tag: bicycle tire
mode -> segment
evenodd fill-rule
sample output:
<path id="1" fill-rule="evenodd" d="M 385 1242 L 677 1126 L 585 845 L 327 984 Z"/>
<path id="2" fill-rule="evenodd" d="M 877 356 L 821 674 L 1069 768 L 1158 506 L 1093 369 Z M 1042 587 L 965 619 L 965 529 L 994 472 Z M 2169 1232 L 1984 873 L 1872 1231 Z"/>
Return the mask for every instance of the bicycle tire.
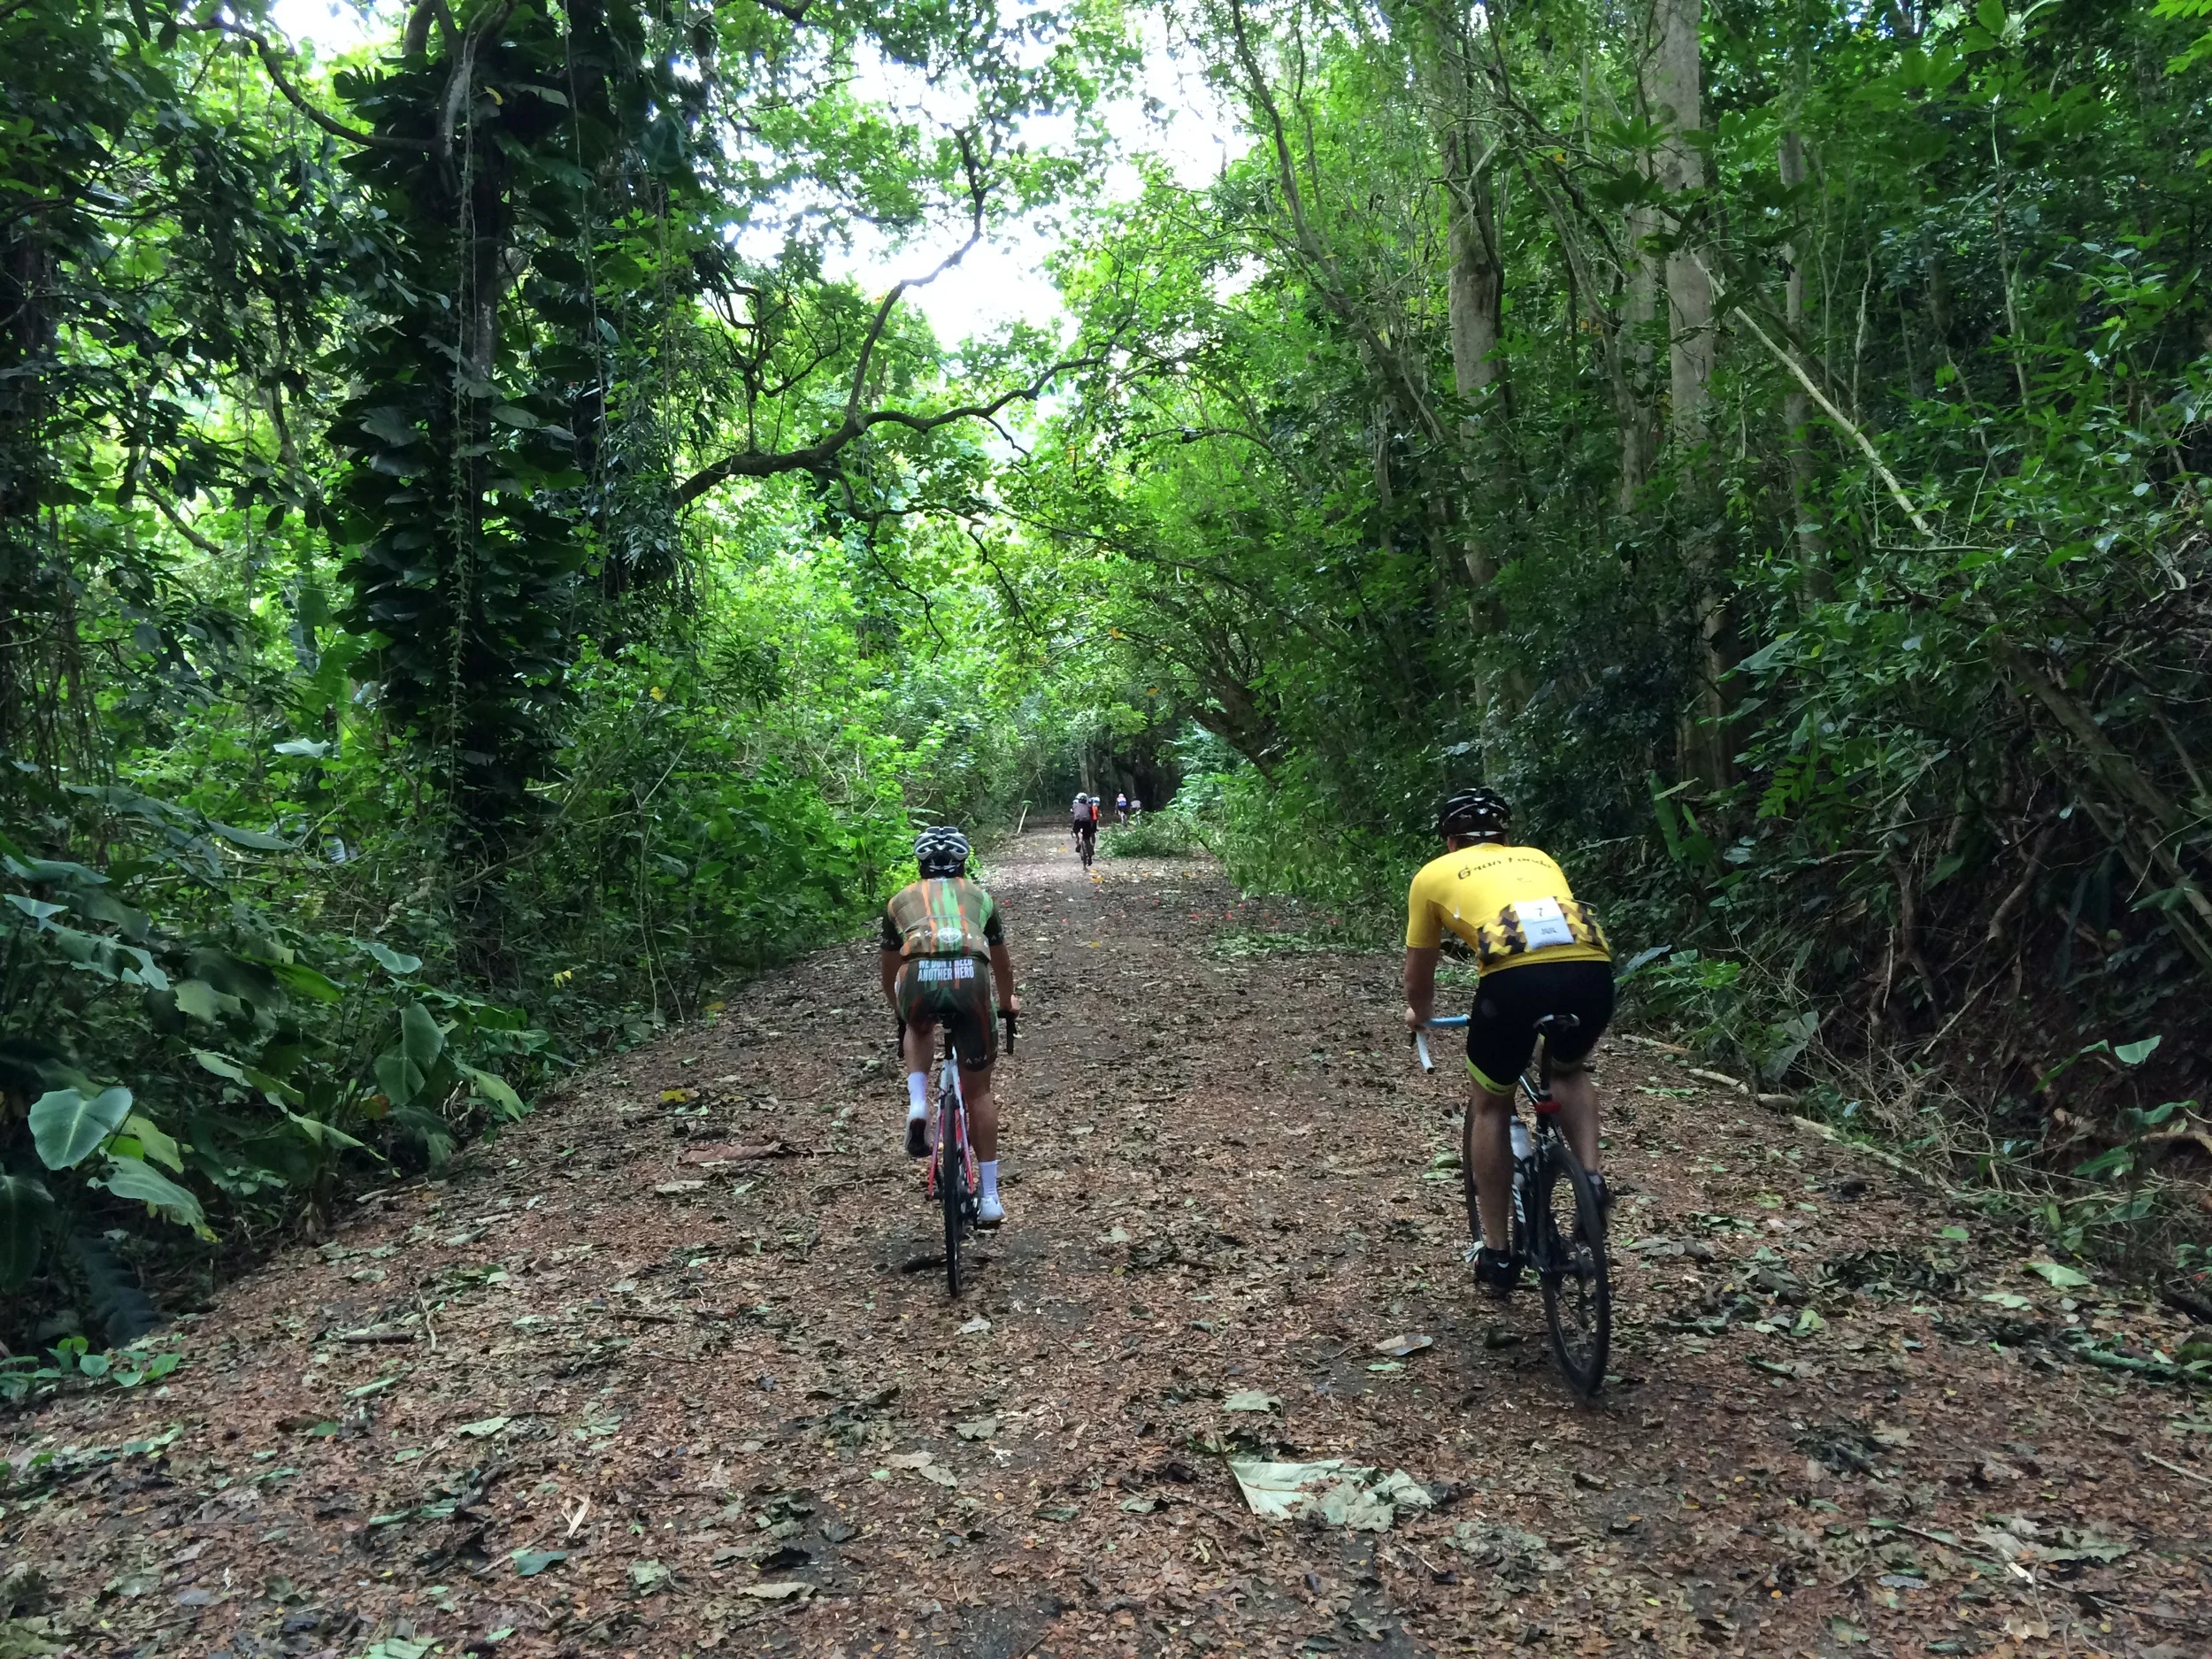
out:
<path id="1" fill-rule="evenodd" d="M 943 1212 L 946 1269 L 949 1296 L 957 1299 L 962 1288 L 960 1249 L 966 1220 L 966 1163 L 964 1136 L 956 1132 L 957 1102 L 947 1102 L 951 1109 L 942 1112 L 940 1122 L 943 1126 L 938 1146 L 938 1187 Z"/>
<path id="2" fill-rule="evenodd" d="M 1541 1156 L 1527 1208 L 1533 1256 L 1555 1361 L 1571 1388 L 1585 1400 L 1594 1398 L 1602 1387 L 1609 1350 L 1611 1306 L 1604 1216 L 1591 1179 L 1563 1139 L 1555 1139 Z M 1560 1233 L 1559 1184 L 1564 1181 L 1574 1232 L 1564 1238 Z"/>

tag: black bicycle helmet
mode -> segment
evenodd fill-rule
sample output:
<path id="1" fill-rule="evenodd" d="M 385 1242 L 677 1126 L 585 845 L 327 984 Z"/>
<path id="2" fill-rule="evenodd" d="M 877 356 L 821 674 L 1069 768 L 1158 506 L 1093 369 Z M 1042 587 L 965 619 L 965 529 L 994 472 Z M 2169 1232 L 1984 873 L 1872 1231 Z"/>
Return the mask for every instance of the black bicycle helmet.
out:
<path id="1" fill-rule="evenodd" d="M 914 855 L 922 877 L 956 877 L 964 873 L 972 851 L 969 841 L 956 826 L 941 826 L 925 830 L 917 840 Z"/>
<path id="2" fill-rule="evenodd" d="M 1511 808 L 1502 795 L 1486 787 L 1479 787 L 1455 792 L 1439 810 L 1438 832 L 1445 837 L 1479 841 L 1502 838 L 1511 821 Z"/>

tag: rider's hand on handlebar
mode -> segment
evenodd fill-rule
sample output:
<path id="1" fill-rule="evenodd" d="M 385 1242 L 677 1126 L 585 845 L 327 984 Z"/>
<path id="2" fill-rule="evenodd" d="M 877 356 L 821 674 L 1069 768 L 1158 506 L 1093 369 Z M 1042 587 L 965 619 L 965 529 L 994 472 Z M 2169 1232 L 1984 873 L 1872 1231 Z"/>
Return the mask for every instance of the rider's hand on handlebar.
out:
<path id="1" fill-rule="evenodd" d="M 1409 1005 L 1402 1011 L 1403 1022 L 1410 1033 L 1418 1033 L 1426 1025 L 1428 1016 L 1419 1013 Z"/>

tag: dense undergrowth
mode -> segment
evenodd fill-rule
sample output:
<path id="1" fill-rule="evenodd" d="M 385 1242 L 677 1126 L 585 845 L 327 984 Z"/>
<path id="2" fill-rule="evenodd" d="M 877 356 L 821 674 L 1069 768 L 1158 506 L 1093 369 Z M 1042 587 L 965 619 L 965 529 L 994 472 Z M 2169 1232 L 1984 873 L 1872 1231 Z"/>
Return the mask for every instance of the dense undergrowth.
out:
<path id="1" fill-rule="evenodd" d="M 1558 854 L 1636 968 L 1634 1001 L 1718 1066 L 1897 1148 L 1940 1181 L 1973 1186 L 2070 1247 L 2191 1266 L 2206 1232 L 2212 1048 L 2200 1011 L 2212 976 L 2212 739 L 2208 549 L 2207 65 L 2187 50 L 2201 28 L 2140 4 L 2064 8 L 1655 5 L 1628 19 L 1572 2 L 1509 9 L 1223 3 L 1187 15 L 1252 147 L 1210 185 L 1155 179 L 1069 261 L 1068 291 L 1092 328 L 1138 328 L 1151 353 L 1087 396 L 1009 489 L 1073 617 L 1115 639 L 1121 703 L 1143 687 L 1209 734 L 1207 834 L 1248 886 L 1340 910 L 1361 938 L 1391 938 L 1439 796 L 1481 778 L 1517 802 L 1522 833 Z"/>
<path id="2" fill-rule="evenodd" d="M 902 875 L 916 821 L 1011 818 L 1055 764 L 1056 695 L 1004 672 L 974 415 L 1038 396 L 1058 373 L 1033 329 L 945 348 L 901 301 L 826 268 L 854 228 L 951 243 L 1056 196 L 1079 165 L 1013 142 L 1018 123 L 1082 94 L 1119 51 L 1079 10 L 1010 20 L 854 8 L 828 22 L 744 8 L 687 22 L 638 6 L 416 5 L 335 63 L 295 49 L 253 7 L 33 4 L 0 12 L 0 1392 L 110 1371 L 99 1350 L 182 1310 L 274 1241 L 323 1228 L 342 1194 L 442 1165 L 464 1140 L 494 1134 L 579 1063 L 693 1017 L 718 990 L 856 926 Z M 958 79 L 919 124 L 845 89 L 856 61 L 895 88 Z"/>

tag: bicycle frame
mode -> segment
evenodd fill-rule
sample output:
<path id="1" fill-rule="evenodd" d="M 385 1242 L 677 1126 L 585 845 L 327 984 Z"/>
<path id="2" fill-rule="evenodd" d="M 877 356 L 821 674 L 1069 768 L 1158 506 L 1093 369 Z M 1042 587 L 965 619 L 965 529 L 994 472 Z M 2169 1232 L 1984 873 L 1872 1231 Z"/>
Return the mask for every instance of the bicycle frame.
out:
<path id="1" fill-rule="evenodd" d="M 1551 1093 L 1548 1038 L 1540 1036 L 1533 1071 L 1524 1071 L 1517 1081 L 1538 1118 L 1538 1133 L 1561 1134 L 1556 1122 L 1560 1110 Z M 1428 1029 L 1463 1029 L 1470 1023 L 1468 1015 L 1433 1018 L 1414 1033 L 1414 1042 L 1424 1072 L 1432 1071 L 1435 1068 L 1425 1040 Z"/>
<path id="2" fill-rule="evenodd" d="M 969 1129 L 964 1092 L 960 1080 L 958 1062 L 949 1031 L 945 1032 L 938 1088 L 933 1094 L 931 1105 L 931 1148 L 941 1147 L 948 1130 L 956 1136 L 955 1143 L 961 1155 L 969 1193 L 977 1191 L 979 1168 Z M 933 1156 L 925 1161 L 926 1194 L 933 1199 L 938 1195 L 938 1159 Z M 949 1126 L 944 1120 L 944 1104 L 949 1097 L 953 1103 L 952 1122 Z"/>

